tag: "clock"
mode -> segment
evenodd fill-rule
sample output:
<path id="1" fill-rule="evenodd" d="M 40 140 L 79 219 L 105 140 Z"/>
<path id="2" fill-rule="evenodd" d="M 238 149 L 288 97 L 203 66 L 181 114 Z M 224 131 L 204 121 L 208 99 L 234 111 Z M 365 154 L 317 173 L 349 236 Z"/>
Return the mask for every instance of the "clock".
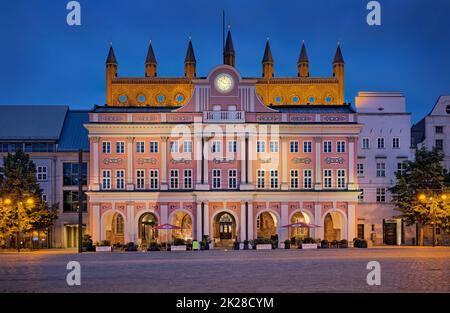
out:
<path id="1" fill-rule="evenodd" d="M 216 76 L 214 83 L 216 90 L 222 93 L 227 93 L 231 91 L 233 89 L 234 85 L 234 81 L 232 77 L 228 74 L 223 73 Z"/>

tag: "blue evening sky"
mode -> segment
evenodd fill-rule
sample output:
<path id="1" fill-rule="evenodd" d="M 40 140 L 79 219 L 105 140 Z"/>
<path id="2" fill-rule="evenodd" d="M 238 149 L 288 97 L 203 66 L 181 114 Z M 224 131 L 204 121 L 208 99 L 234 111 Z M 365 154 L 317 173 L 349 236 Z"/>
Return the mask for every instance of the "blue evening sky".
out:
<path id="1" fill-rule="evenodd" d="M 297 60 L 302 39 L 306 42 L 312 76 L 329 76 L 332 72 L 331 64 L 337 41 L 341 42 L 346 65 L 346 100 L 353 103 L 358 91 L 403 91 L 407 97 L 407 106 L 415 121 L 429 112 L 439 95 L 450 93 L 450 0 L 382 0 L 382 27 L 369 27 L 366 22 L 368 0 L 295 0 L 290 1 L 274 0 L 186 0 L 182 1 L 118 0 L 80 0 L 82 25 L 70 27 L 66 23 L 66 0 L 17 0 L 0 2 L 0 36 L 2 44 L 0 51 L 0 104 L 67 104 L 76 109 L 90 109 L 95 104 L 105 104 L 105 79 L 104 64 L 110 40 L 113 44 L 119 64 L 119 76 L 143 76 L 148 43 L 152 39 L 157 60 L 159 76 L 183 76 L 183 63 L 189 34 L 192 35 L 199 76 L 206 76 L 209 70 L 222 61 L 222 9 L 226 9 L 227 19 L 230 20 L 236 54 L 236 66 L 243 76 L 261 76 L 261 61 L 266 37 L 270 37 L 276 76 L 295 76 Z"/>

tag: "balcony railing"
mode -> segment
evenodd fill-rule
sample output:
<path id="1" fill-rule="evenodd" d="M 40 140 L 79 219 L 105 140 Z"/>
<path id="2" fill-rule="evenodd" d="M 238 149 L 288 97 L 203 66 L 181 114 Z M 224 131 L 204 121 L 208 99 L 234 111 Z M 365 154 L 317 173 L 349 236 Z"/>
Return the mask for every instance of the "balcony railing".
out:
<path id="1" fill-rule="evenodd" d="M 245 122 L 245 112 L 243 111 L 205 111 L 204 114 L 204 122 Z"/>

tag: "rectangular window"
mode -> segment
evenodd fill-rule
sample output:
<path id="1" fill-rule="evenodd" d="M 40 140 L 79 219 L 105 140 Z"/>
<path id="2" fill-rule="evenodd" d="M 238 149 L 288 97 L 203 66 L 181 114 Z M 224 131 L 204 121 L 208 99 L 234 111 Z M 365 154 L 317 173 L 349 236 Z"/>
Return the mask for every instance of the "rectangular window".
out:
<path id="1" fill-rule="evenodd" d="M 158 170 L 150 170 L 149 173 L 149 183 L 150 189 L 155 190 L 159 189 L 158 188 Z"/>
<path id="2" fill-rule="evenodd" d="M 386 200 L 386 188 L 377 188 L 376 191 L 376 201 L 379 202 L 385 202 Z"/>
<path id="3" fill-rule="evenodd" d="M 279 142 L 277 141 L 270 141 L 270 152 L 274 153 L 278 153 L 279 151 Z"/>
<path id="4" fill-rule="evenodd" d="M 386 175 L 386 170 L 385 163 L 383 162 L 379 163 L 377 163 L 376 166 L 376 176 L 379 177 L 385 177 Z"/>
<path id="5" fill-rule="evenodd" d="M 184 172 L 184 188 L 187 189 L 192 189 L 192 170 L 190 169 L 185 169 Z"/>
<path id="6" fill-rule="evenodd" d="M 406 163 L 404 162 L 400 162 L 398 163 L 397 164 L 397 173 L 401 174 L 399 175 L 404 175 L 406 171 Z"/>
<path id="7" fill-rule="evenodd" d="M 116 153 L 121 154 L 123 154 L 125 149 L 125 143 L 121 141 L 117 141 L 119 142 L 116 142 Z"/>
<path id="8" fill-rule="evenodd" d="M 152 153 L 158 153 L 158 142 L 156 141 L 151 141 L 149 144 L 149 152 Z"/>
<path id="9" fill-rule="evenodd" d="M 116 170 L 116 189 L 124 189 L 125 187 L 124 179 L 125 175 L 125 171 L 123 170 Z"/>
<path id="10" fill-rule="evenodd" d="M 325 169 L 323 173 L 324 173 L 323 178 L 323 185 L 324 189 L 328 189 L 332 188 L 332 170 L 328 169 Z"/>
<path id="11" fill-rule="evenodd" d="M 217 169 L 213 169 L 212 172 L 212 180 L 213 184 L 212 188 L 215 189 L 220 189 L 221 187 L 221 170 Z"/>
<path id="12" fill-rule="evenodd" d="M 179 171 L 177 170 L 170 170 L 170 188 L 173 189 L 178 189 L 179 187 Z"/>
<path id="13" fill-rule="evenodd" d="M 303 188 L 306 189 L 312 189 L 312 170 L 308 169 L 305 169 L 303 172 Z"/>
<path id="14" fill-rule="evenodd" d="M 357 163 L 357 176 L 360 177 L 364 177 L 364 164 L 362 163 Z"/>
<path id="15" fill-rule="evenodd" d="M 235 169 L 232 169 L 228 170 L 228 188 L 231 189 L 236 189 L 237 187 L 237 170 Z"/>
<path id="16" fill-rule="evenodd" d="M 383 137 L 379 137 L 378 139 L 377 137 L 377 148 L 380 149 L 384 149 L 385 147 L 385 139 Z"/>
<path id="17" fill-rule="evenodd" d="M 107 190 L 111 189 L 111 170 L 102 170 L 102 189 Z"/>
<path id="18" fill-rule="evenodd" d="M 346 187 L 346 174 L 344 169 L 338 169 L 337 172 L 337 188 L 340 189 L 345 189 Z"/>
<path id="19" fill-rule="evenodd" d="M 443 140 L 441 139 L 437 139 L 435 142 L 435 148 L 437 148 L 437 149 L 442 151 L 443 149 Z"/>
<path id="20" fill-rule="evenodd" d="M 257 153 L 265 153 L 266 149 L 265 145 L 265 141 L 257 141 Z"/>
<path id="21" fill-rule="evenodd" d="M 42 194 L 42 200 L 43 202 L 47 202 L 47 195 L 46 194 Z"/>
<path id="22" fill-rule="evenodd" d="M 330 141 L 324 141 L 323 144 L 323 152 L 326 153 L 331 153 L 332 151 L 332 142 Z"/>
<path id="23" fill-rule="evenodd" d="M 219 141 L 214 141 L 213 140 L 211 149 L 212 153 L 220 153 L 221 151 L 221 142 Z"/>
<path id="24" fill-rule="evenodd" d="M 136 189 L 145 189 L 145 170 L 137 170 L 136 173 Z"/>
<path id="25" fill-rule="evenodd" d="M 139 153 L 144 153 L 145 151 L 145 143 L 143 141 L 140 141 L 136 142 L 136 152 Z"/>
<path id="26" fill-rule="evenodd" d="M 265 187 L 265 171 L 263 170 L 257 170 L 257 188 L 260 189 L 264 189 Z"/>
<path id="27" fill-rule="evenodd" d="M 290 144 L 290 152 L 293 153 L 298 153 L 299 151 L 299 142 L 297 141 L 291 141 Z"/>
<path id="28" fill-rule="evenodd" d="M 74 191 L 66 190 L 64 191 L 63 192 L 63 211 L 66 212 L 78 212 L 79 207 L 79 203 L 78 202 L 79 198 L 78 195 L 79 195 L 78 191 Z M 87 212 L 87 205 L 86 196 L 84 192 L 82 194 L 83 199 L 82 206 L 82 210 L 83 212 Z"/>
<path id="29" fill-rule="evenodd" d="M 228 141 L 228 152 L 231 153 L 236 153 L 237 151 L 237 142 L 233 140 L 232 141 Z"/>
<path id="30" fill-rule="evenodd" d="M 357 227 L 357 238 L 362 239 L 366 238 L 365 237 L 364 232 L 364 224 L 358 224 Z"/>
<path id="31" fill-rule="evenodd" d="M 278 170 L 270 170 L 270 188 L 273 189 L 277 189 L 279 184 L 278 183 Z"/>
<path id="32" fill-rule="evenodd" d="M 192 153 L 192 141 L 188 140 L 189 141 L 184 141 L 183 144 L 183 152 L 188 153 Z"/>
<path id="33" fill-rule="evenodd" d="M 291 170 L 290 173 L 290 188 L 293 189 L 298 189 L 299 187 L 299 171 L 297 170 Z"/>
<path id="34" fill-rule="evenodd" d="M 312 142 L 310 141 L 304 141 L 303 144 L 303 152 L 306 153 L 311 153 L 312 151 Z"/>
<path id="35" fill-rule="evenodd" d="M 359 189 L 358 199 L 359 202 L 364 202 L 364 189 L 360 188 L 362 189 Z"/>
<path id="36" fill-rule="evenodd" d="M 173 153 L 178 153 L 179 149 L 178 148 L 178 142 L 176 141 L 171 141 L 170 144 L 170 152 Z"/>
<path id="37" fill-rule="evenodd" d="M 78 163 L 63 162 L 63 186 L 77 186 L 78 184 L 78 173 L 79 175 L 78 167 L 79 169 Z M 83 161 L 82 166 L 82 183 L 83 185 L 87 185 L 87 163 Z"/>
<path id="38" fill-rule="evenodd" d="M 362 141 L 362 149 L 369 149 L 370 147 L 370 143 L 369 138 L 363 138 Z"/>
<path id="39" fill-rule="evenodd" d="M 345 141 L 337 141 L 337 152 L 340 153 L 345 153 Z"/>
<path id="40" fill-rule="evenodd" d="M 435 133 L 438 134 L 442 134 L 443 132 L 443 126 L 436 126 L 435 129 Z"/>
<path id="41" fill-rule="evenodd" d="M 105 153 L 109 154 L 110 152 L 111 144 L 110 142 L 106 142 L 106 141 L 102 143 L 102 152 Z"/>
<path id="42" fill-rule="evenodd" d="M 400 147 L 400 138 L 396 137 L 392 138 L 392 148 L 395 149 L 399 149 Z"/>
<path id="43" fill-rule="evenodd" d="M 39 166 L 38 165 L 36 174 L 37 176 L 37 180 L 40 181 L 46 181 L 47 179 L 47 167 L 45 166 Z"/>

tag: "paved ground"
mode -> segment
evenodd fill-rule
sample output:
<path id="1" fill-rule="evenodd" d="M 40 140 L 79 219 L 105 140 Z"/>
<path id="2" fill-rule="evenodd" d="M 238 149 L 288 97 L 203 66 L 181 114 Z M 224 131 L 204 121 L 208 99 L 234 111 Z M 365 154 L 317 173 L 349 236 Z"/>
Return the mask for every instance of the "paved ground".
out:
<path id="1" fill-rule="evenodd" d="M 400 247 L 396 248 L 351 249 L 328 249 L 313 251 L 295 250 L 251 251 L 232 251 L 104 253 L 86 253 L 79 256 L 72 251 L 48 251 L 25 253 L 0 253 L 0 292 L 195 292 L 450 292 L 450 248 L 439 247 L 430 248 Z M 68 287 L 66 283 L 66 264 L 71 260 L 81 262 L 81 286 Z M 367 286 L 366 277 L 369 272 L 366 268 L 368 261 L 378 261 L 381 265 L 381 286 Z"/>

